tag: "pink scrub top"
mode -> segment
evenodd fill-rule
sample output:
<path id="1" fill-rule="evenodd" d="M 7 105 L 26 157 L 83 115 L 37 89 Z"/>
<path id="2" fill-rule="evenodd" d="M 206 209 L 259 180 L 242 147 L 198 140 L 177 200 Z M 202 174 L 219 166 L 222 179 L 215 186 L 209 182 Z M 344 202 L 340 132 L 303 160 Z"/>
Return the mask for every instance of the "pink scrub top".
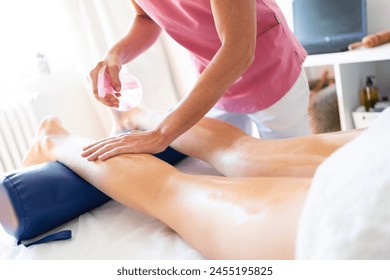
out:
<path id="1" fill-rule="evenodd" d="M 308 54 L 297 40 L 289 28 L 282 12 L 274 0 L 256 0 L 257 18 L 257 36 L 255 58 L 252 64 L 242 75 L 224 94 L 215 106 L 218 108 L 229 112 L 246 113 L 251 113 L 265 109 L 274 104 L 286 94 L 295 82 L 302 69 L 302 64 Z M 193 58 L 199 74 L 205 69 L 222 45 L 217 33 L 209 0 L 135 0 L 145 12 L 153 20 L 177 42 L 188 50 Z"/>

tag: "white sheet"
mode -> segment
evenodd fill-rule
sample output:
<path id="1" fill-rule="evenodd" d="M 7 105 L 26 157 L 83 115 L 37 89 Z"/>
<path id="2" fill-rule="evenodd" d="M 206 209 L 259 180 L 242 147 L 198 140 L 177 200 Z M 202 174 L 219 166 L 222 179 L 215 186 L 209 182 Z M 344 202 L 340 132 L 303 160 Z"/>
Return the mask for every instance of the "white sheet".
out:
<path id="1" fill-rule="evenodd" d="M 351 142 L 335 152 L 317 170 L 303 210 L 298 230 L 296 255 L 298 259 L 390 259 L 390 109 L 386 109 L 375 121 L 372 126 Z"/>
<path id="2" fill-rule="evenodd" d="M 148 216 L 126 207 L 114 201 L 110 201 L 104 205 L 52 231 L 53 232 L 63 229 L 72 229 L 73 239 L 55 242 L 28 247 L 17 246 L 15 239 L 7 234 L 0 225 L 0 259 L 32 259 L 47 260 L 51 259 L 60 260 L 72 259 L 77 260 L 111 259 L 144 260 L 203 259 L 205 258 L 185 242 L 172 230 L 157 220 Z M 220 174 L 207 164 L 197 159 L 187 158 L 176 166 L 184 172 L 195 174 L 202 174 L 216 175 Z"/>

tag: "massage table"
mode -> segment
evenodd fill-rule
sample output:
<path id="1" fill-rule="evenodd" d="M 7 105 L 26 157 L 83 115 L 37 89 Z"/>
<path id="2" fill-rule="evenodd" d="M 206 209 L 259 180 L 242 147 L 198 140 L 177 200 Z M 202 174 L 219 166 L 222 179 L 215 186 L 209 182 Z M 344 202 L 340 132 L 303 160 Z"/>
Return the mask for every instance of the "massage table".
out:
<path id="1" fill-rule="evenodd" d="M 386 109 L 371 126 L 355 139 L 335 152 L 320 165 L 315 174 L 303 208 L 297 231 L 296 248 L 296 259 L 390 259 L 390 109 Z M 5 260 L 13 259 L 66 260 L 102 259 L 125 260 L 162 260 L 166 259 L 201 260 L 205 258 L 168 227 L 159 221 L 111 200 L 105 204 L 74 219 L 56 229 L 72 229 L 73 239 L 47 243 L 29 247 L 16 245 L 16 240 L 0 227 L 0 259 Z M 193 174 L 221 175 L 205 162 L 192 158 L 187 158 L 175 165 L 179 170 Z"/>

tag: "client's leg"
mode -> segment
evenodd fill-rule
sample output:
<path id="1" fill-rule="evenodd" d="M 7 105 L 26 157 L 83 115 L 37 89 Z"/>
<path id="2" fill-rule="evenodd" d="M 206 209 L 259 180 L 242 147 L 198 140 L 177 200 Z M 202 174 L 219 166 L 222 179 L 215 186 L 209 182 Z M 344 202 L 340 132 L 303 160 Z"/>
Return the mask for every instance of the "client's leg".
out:
<path id="1" fill-rule="evenodd" d="M 318 165 L 327 157 L 337 149 L 358 135 L 359 131 L 313 135 L 304 137 L 276 140 L 263 140 L 251 137 L 233 126 L 218 120 L 208 118 L 204 118 L 193 127 L 173 142 L 171 146 L 184 154 L 201 159 L 209 163 L 226 176 L 312 176 Z M 168 113 L 137 108 L 128 112 L 126 125 L 133 129 L 141 129 L 146 130 L 153 129 Z"/>
<path id="2" fill-rule="evenodd" d="M 80 156 L 81 148 L 91 140 L 71 135 L 63 129 L 57 119 L 46 119 L 41 125 L 35 142 L 25 159 L 26 164 L 57 160 L 63 163 L 101 190 L 114 199 L 129 207 L 137 209 L 157 218 L 172 228 L 196 249 L 209 258 L 223 259 L 249 258 L 262 259 L 285 259 L 293 257 L 297 222 L 310 181 L 304 178 L 233 178 L 189 175 L 178 172 L 175 168 L 149 155 L 120 155 L 105 161 L 88 161 Z"/>

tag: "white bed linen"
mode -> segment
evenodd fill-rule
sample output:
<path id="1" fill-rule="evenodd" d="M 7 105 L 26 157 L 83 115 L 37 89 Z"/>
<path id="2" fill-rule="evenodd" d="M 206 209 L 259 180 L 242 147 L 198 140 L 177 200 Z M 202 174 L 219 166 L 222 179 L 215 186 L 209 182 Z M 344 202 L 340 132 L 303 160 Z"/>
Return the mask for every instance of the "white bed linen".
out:
<path id="1" fill-rule="evenodd" d="M 202 255 L 190 246 L 177 234 L 159 221 L 137 211 L 128 208 L 114 201 L 110 201 L 104 205 L 90 212 L 86 213 L 66 224 L 50 232 L 54 232 L 64 229 L 71 229 L 73 238 L 69 240 L 49 243 L 28 247 L 16 245 L 15 239 L 7 234 L 0 225 L 0 260 L 15 259 L 64 260 L 68 259 L 79 260 L 86 259 L 90 260 L 103 259 L 152 260 L 193 259 L 205 259 Z M 211 166 L 197 159 L 187 158 L 180 162 L 176 167 L 184 172 L 196 174 L 220 175 Z"/>
<path id="2" fill-rule="evenodd" d="M 390 109 L 386 109 L 375 121 L 372 126 L 351 142 L 338 150 L 319 166 L 314 177 L 303 211 L 298 229 L 296 253 L 298 259 L 390 259 Z"/>

